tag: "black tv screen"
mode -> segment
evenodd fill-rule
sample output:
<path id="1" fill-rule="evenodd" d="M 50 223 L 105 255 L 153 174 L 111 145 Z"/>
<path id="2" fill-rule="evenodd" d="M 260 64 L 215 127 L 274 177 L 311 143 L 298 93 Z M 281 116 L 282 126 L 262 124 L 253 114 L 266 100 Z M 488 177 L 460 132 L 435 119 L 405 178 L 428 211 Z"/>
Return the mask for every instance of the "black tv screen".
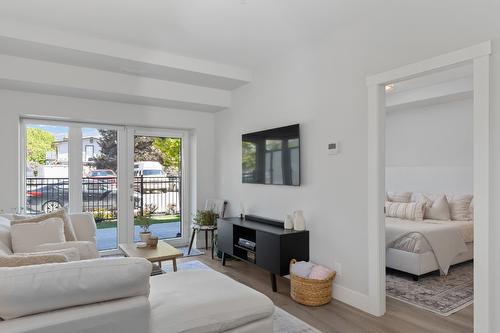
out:
<path id="1" fill-rule="evenodd" d="M 300 125 L 294 125 L 245 134 L 242 135 L 242 183 L 300 186 Z"/>

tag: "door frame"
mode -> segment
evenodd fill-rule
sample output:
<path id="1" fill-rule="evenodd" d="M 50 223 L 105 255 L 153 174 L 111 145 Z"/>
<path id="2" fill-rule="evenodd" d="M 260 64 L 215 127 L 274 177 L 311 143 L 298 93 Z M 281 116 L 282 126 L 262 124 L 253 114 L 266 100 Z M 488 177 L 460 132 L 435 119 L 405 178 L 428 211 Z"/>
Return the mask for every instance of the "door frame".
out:
<path id="1" fill-rule="evenodd" d="M 473 113 L 473 152 L 474 219 L 475 229 L 474 252 L 474 328 L 475 332 L 490 332 L 492 315 L 490 306 L 491 302 L 490 297 L 492 257 L 491 244 L 489 233 L 492 228 L 490 205 L 491 190 L 490 179 L 491 171 L 490 96 L 490 56 L 492 52 L 491 40 L 473 46 L 374 75 L 367 77 L 368 95 L 368 214 L 368 266 L 369 313 L 381 317 L 386 311 L 385 273 L 385 222 L 384 209 L 385 187 L 385 85 L 409 79 L 467 63 L 471 63 L 473 67 L 474 96 Z"/>
<path id="2" fill-rule="evenodd" d="M 190 225 L 190 192 L 189 171 L 190 141 L 189 131 L 185 130 L 181 130 L 141 127 L 131 126 L 127 126 L 126 129 L 127 150 L 125 154 L 126 156 L 127 175 L 126 179 L 127 183 L 125 186 L 129 189 L 128 194 L 127 206 L 128 208 L 126 212 L 128 221 L 133 221 L 126 226 L 128 228 L 126 237 L 129 242 L 133 242 L 134 236 L 133 218 L 134 208 L 134 203 L 133 199 L 134 191 L 134 135 L 144 136 L 181 138 L 181 141 L 181 193 L 180 197 L 181 203 L 181 238 L 176 238 L 168 239 L 169 244 L 177 247 L 187 245 L 189 241 Z"/>

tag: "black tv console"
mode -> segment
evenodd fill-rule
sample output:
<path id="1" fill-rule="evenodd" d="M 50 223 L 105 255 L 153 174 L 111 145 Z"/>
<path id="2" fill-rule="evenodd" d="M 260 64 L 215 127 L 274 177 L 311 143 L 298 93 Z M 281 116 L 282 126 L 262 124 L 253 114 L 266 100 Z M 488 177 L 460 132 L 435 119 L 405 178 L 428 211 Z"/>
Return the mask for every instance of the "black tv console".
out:
<path id="1" fill-rule="evenodd" d="M 253 216 L 248 215 L 243 218 L 238 217 L 234 218 L 220 218 L 217 222 L 218 230 L 217 247 L 222 253 L 222 266 L 226 264 L 226 256 L 228 255 L 236 258 L 256 265 L 270 272 L 273 292 L 277 292 L 276 275 L 283 276 L 289 274 L 289 266 L 291 259 L 295 259 L 299 261 L 309 261 L 309 234 L 308 230 L 302 231 L 286 230 L 282 227 L 284 222 Z M 252 249 L 237 244 L 240 238 L 255 243 L 255 247 Z"/>

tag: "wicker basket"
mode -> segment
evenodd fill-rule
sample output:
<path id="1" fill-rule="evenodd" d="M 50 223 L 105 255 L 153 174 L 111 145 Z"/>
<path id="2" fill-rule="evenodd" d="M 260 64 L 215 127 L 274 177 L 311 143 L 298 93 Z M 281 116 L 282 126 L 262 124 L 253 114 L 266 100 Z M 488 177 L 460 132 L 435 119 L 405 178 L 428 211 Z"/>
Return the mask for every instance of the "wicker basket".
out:
<path id="1" fill-rule="evenodd" d="M 290 268 L 291 287 L 290 290 L 290 295 L 293 300 L 301 304 L 309 306 L 320 306 L 329 303 L 332 298 L 332 284 L 336 274 L 336 272 L 332 272 L 328 278 L 324 280 L 311 279 L 299 277 L 292 273 Z M 296 259 L 291 259 L 290 266 L 296 263 Z"/>

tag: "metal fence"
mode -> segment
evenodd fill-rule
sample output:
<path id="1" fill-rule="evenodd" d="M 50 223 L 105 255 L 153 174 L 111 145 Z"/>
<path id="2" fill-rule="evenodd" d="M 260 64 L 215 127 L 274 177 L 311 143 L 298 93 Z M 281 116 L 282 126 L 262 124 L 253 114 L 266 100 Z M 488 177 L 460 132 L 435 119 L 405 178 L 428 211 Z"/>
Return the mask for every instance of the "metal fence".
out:
<path id="1" fill-rule="evenodd" d="M 134 214 L 139 215 L 149 214 L 154 215 L 171 215 L 180 213 L 181 177 L 171 177 L 135 177 L 133 186 Z M 69 178 L 26 178 L 26 205 L 25 209 L 27 214 L 33 214 L 46 213 L 68 205 L 69 201 Z M 102 178 L 82 178 L 82 193 L 83 211 L 93 213 L 97 222 L 117 219 L 118 191 L 116 177 L 104 177 Z"/>

